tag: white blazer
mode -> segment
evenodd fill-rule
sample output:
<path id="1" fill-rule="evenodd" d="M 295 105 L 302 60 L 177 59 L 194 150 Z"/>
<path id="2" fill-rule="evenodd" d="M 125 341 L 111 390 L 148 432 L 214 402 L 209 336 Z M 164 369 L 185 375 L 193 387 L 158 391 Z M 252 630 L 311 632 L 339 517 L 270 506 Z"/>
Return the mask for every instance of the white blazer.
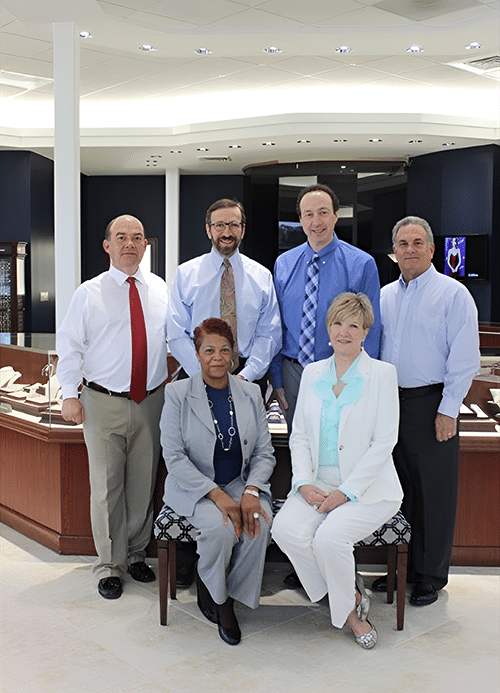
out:
<path id="1" fill-rule="evenodd" d="M 360 398 L 353 404 L 344 406 L 339 427 L 338 445 L 339 463 L 343 487 L 356 496 L 359 502 L 370 504 L 385 500 L 397 501 L 402 499 L 403 493 L 392 459 L 392 451 L 397 441 L 399 421 L 399 403 L 396 370 L 392 364 L 375 360 L 363 351 L 357 367 L 365 382 Z M 318 472 L 319 438 L 322 400 L 314 393 L 313 383 L 330 367 L 333 357 L 307 365 L 302 374 L 290 441 L 293 477 L 291 486 L 306 479 L 314 485 Z"/>

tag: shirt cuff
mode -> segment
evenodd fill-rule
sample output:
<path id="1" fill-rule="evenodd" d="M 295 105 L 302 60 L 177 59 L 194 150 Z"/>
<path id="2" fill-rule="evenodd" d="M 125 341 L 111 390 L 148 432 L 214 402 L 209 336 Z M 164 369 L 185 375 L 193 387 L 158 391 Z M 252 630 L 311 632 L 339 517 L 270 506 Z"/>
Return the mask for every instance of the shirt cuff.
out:
<path id="1" fill-rule="evenodd" d="M 342 486 L 339 486 L 338 489 L 340 491 L 351 501 L 355 502 L 359 502 L 356 496 L 348 491 Z"/>

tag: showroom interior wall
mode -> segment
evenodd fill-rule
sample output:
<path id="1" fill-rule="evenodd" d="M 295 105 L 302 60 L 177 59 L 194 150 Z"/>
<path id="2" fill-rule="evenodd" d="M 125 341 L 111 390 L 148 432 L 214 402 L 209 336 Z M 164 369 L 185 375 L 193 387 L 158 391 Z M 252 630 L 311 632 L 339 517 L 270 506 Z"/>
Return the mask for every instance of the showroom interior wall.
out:
<path id="1" fill-rule="evenodd" d="M 427 218 L 437 235 L 487 233 L 491 237 L 489 281 L 481 283 L 466 282 L 477 303 L 481 321 L 500 322 L 500 274 L 492 262 L 500 253 L 500 147 L 493 145 L 435 153 L 413 158 L 408 173 L 407 196 L 407 213 Z M 0 241 L 25 241 L 29 243 L 28 277 L 27 328 L 34 332 L 54 332 L 54 303 L 53 162 L 34 153 L 22 151 L 0 151 Z M 147 235 L 158 238 L 158 272 L 163 277 L 165 273 L 165 176 L 82 176 L 82 281 L 105 270 L 107 257 L 102 248 L 103 231 L 109 220 L 122 213 L 132 213 L 144 222 Z M 268 196 L 264 206 L 251 197 L 246 176 L 208 175 L 182 176 L 180 180 L 179 263 L 210 250 L 204 227 L 204 211 L 216 199 L 227 195 L 244 201 L 249 219 L 248 234 L 243 251 L 270 267 L 276 253 L 277 241 L 269 229 L 277 228 L 278 210 L 269 212 L 278 195 L 264 186 L 260 194 Z M 376 250 L 384 235 L 390 235 L 389 221 L 395 211 L 390 208 L 391 194 L 378 199 L 373 221 L 374 231 L 371 249 Z M 49 301 L 40 302 L 40 291 L 49 291 Z M 398 207 L 396 216 L 400 218 L 401 196 L 397 195 Z"/>

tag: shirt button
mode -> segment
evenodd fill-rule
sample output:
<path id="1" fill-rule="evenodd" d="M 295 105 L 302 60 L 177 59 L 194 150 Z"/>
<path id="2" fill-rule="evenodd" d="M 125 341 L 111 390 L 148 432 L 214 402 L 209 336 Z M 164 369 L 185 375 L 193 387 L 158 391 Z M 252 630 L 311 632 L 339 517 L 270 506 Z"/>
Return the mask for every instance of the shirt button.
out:
<path id="1" fill-rule="evenodd" d="M 343 450 L 344 446 L 342 445 L 340 445 L 339 448 L 339 450 Z"/>
<path id="2" fill-rule="evenodd" d="M 248 443 L 247 439 L 244 439 L 244 445 L 247 445 Z"/>

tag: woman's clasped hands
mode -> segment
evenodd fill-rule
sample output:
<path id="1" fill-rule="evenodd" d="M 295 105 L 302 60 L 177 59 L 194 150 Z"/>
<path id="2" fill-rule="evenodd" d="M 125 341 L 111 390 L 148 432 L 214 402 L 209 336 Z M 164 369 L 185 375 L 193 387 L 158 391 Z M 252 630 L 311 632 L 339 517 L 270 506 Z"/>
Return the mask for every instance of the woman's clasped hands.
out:
<path id="1" fill-rule="evenodd" d="M 330 492 L 327 492 L 311 484 L 307 484 L 300 486 L 299 491 L 306 502 L 314 507 L 318 513 L 325 513 L 333 510 L 348 501 L 348 499 L 346 495 L 337 489 Z"/>

